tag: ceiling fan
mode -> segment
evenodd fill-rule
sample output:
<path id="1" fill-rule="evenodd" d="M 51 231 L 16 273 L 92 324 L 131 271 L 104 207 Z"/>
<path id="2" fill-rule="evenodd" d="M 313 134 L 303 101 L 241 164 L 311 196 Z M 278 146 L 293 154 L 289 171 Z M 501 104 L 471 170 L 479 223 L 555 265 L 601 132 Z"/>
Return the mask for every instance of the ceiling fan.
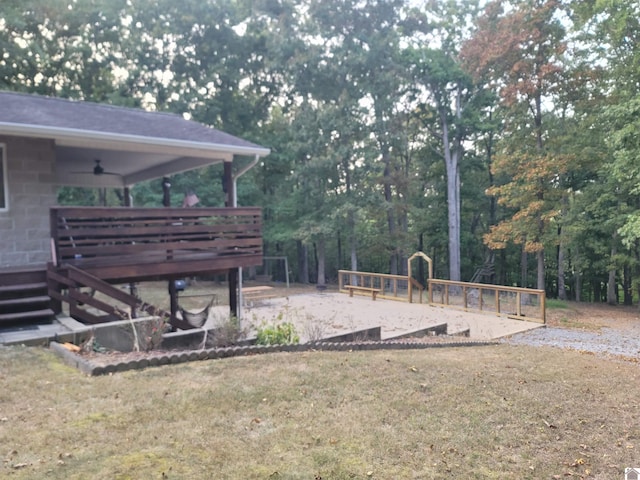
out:
<path id="1" fill-rule="evenodd" d="M 105 171 L 104 167 L 102 167 L 100 159 L 95 159 L 95 166 L 94 166 L 92 171 L 90 172 L 86 171 L 78 172 L 80 171 L 72 172 L 73 173 L 77 173 L 86 174 L 91 173 L 96 176 L 106 175 L 110 175 L 121 176 L 120 174 L 113 172 Z"/>

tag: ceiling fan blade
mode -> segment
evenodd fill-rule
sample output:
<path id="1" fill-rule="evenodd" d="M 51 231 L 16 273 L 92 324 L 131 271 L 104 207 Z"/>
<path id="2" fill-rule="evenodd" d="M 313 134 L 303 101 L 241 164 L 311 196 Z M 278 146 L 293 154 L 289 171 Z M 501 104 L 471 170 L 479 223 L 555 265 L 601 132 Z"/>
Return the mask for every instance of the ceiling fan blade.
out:
<path id="1" fill-rule="evenodd" d="M 105 171 L 101 164 L 101 159 L 95 159 L 95 165 L 92 171 L 73 171 L 68 173 L 76 174 L 91 175 L 97 176 L 108 175 L 123 177 L 118 173 Z"/>
<path id="2" fill-rule="evenodd" d="M 93 171 L 71 171 L 67 173 L 74 174 L 91 175 L 96 176 L 109 175 L 118 176 L 122 176 L 121 174 L 113 172 L 110 172 L 104 171 L 100 173 L 96 173 Z"/>

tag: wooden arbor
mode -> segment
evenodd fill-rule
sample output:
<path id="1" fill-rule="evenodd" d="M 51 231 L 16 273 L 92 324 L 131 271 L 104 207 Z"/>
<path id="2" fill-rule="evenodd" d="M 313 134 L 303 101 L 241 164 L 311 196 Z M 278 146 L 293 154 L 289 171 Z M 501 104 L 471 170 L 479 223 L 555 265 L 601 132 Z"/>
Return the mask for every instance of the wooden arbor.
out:
<path id="1" fill-rule="evenodd" d="M 419 292 L 420 303 L 422 303 L 422 292 L 424 288 L 420 283 L 413 279 L 411 275 L 412 269 L 412 263 L 414 259 L 421 258 L 428 263 L 428 280 L 431 280 L 433 277 L 433 268 L 432 259 L 422 252 L 415 252 L 407 261 L 408 267 L 407 271 L 408 277 L 408 295 L 409 303 L 413 303 L 413 287 L 417 288 Z"/>

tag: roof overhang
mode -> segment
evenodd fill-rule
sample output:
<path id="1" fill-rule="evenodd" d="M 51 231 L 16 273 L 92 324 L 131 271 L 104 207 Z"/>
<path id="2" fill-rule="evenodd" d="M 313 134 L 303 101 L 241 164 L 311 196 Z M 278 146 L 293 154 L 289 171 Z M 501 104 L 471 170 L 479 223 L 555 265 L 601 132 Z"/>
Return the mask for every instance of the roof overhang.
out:
<path id="1" fill-rule="evenodd" d="M 75 129 L 18 123 L 0 122 L 0 133 L 15 136 L 50 139 L 54 142 L 56 155 L 55 173 L 59 184 L 71 186 L 122 187 L 153 179 L 224 162 L 232 162 L 236 156 L 257 158 L 266 156 L 270 153 L 269 149 L 256 146 L 222 144 L 167 138 L 150 137 L 117 133 Z M 93 175 L 93 169 L 98 158 L 107 174 Z"/>

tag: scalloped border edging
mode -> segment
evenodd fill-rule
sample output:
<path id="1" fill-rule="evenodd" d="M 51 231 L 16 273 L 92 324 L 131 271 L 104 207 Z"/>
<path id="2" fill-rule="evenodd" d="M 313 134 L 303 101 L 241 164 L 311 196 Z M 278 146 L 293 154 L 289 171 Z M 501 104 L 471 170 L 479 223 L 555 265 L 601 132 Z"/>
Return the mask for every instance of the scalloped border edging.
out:
<path id="1" fill-rule="evenodd" d="M 70 351 L 58 342 L 51 342 L 49 348 L 62 358 L 65 363 L 90 376 L 95 376 L 146 368 L 202 360 L 209 360 L 240 356 L 282 352 L 333 351 L 397 350 L 497 345 L 501 342 L 491 340 L 486 341 L 416 342 L 395 341 L 334 342 L 328 342 L 324 341 L 294 345 L 254 345 L 179 351 L 156 353 L 151 352 L 145 357 L 131 360 L 119 361 L 104 365 L 94 363 L 89 359 Z"/>

